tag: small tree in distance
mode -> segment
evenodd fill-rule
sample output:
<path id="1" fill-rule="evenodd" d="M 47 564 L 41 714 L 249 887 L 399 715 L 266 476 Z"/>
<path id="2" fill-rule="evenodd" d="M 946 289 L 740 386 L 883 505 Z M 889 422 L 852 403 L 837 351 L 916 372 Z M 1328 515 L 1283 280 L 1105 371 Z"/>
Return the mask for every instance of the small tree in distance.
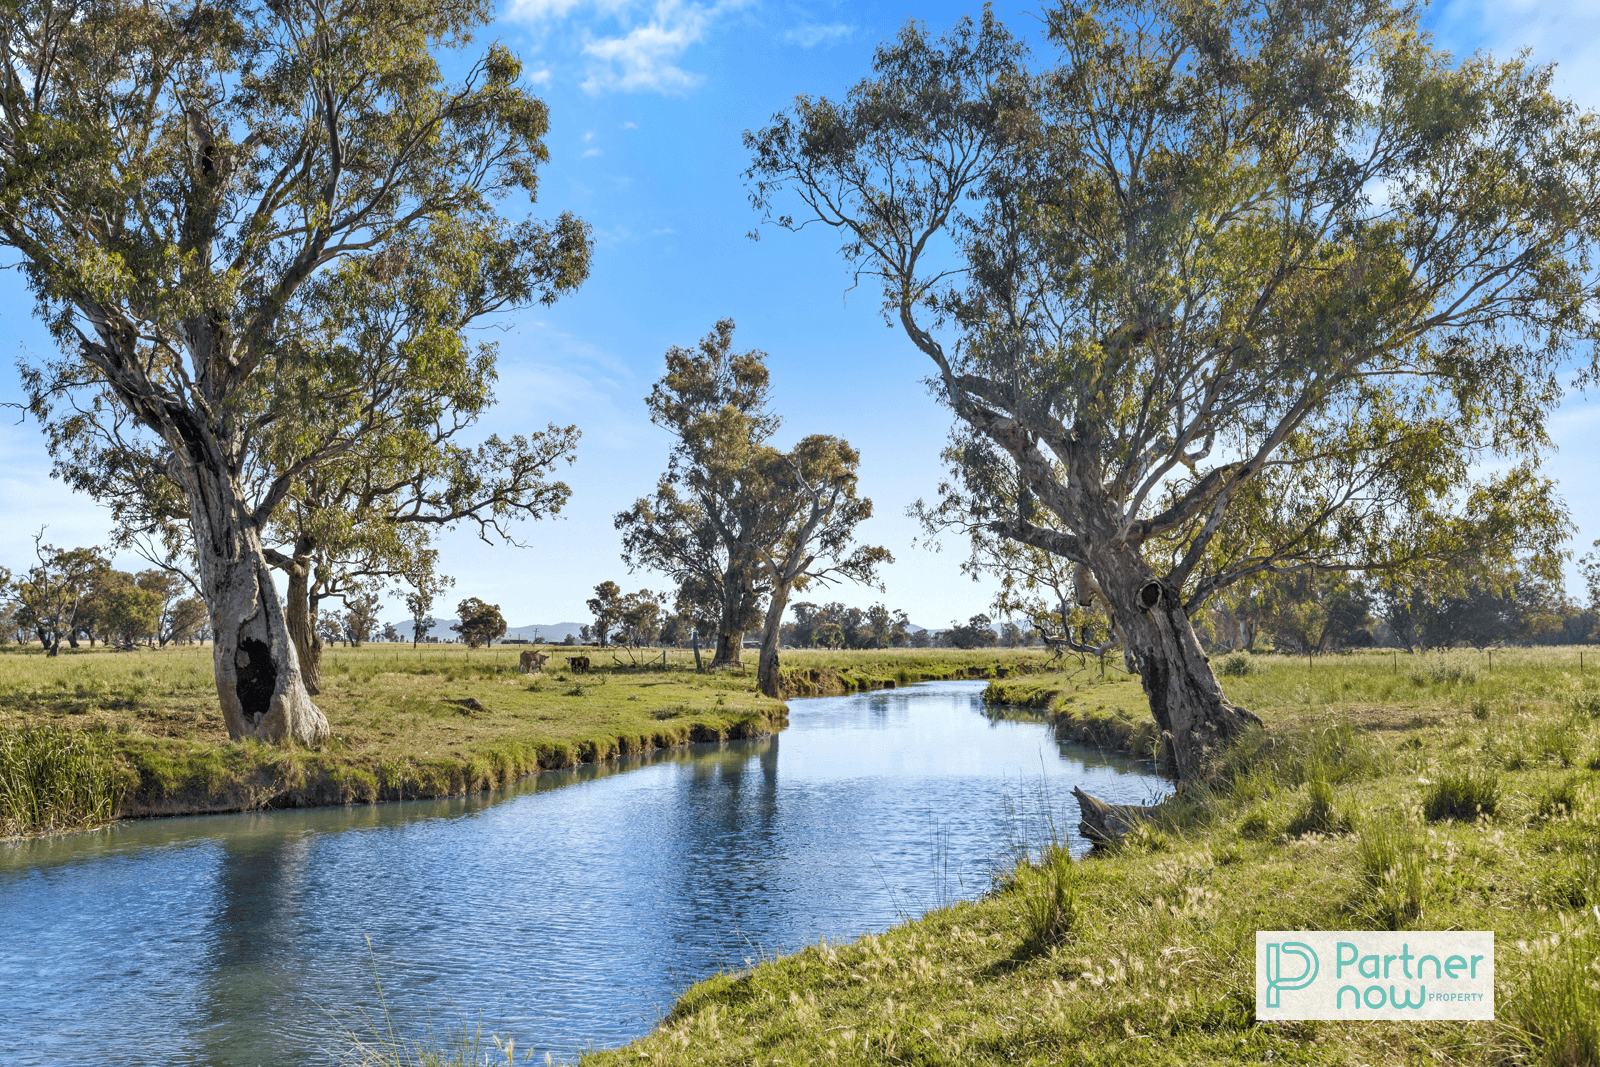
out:
<path id="1" fill-rule="evenodd" d="M 457 609 L 459 620 L 451 629 L 460 634 L 463 640 L 473 649 L 488 645 L 505 634 L 507 625 L 497 605 L 489 604 L 476 597 L 469 597 L 460 602 Z"/>
<path id="2" fill-rule="evenodd" d="M 358 647 L 371 638 L 378 626 L 377 613 L 381 596 L 374 590 L 347 593 L 345 598 L 347 606 L 341 620 L 347 639 L 352 645 Z"/>
<path id="3" fill-rule="evenodd" d="M 594 617 L 593 625 L 584 628 L 584 640 L 602 647 L 608 647 L 613 633 L 619 626 L 624 608 L 623 597 L 620 586 L 612 581 L 604 581 L 594 586 L 595 596 L 585 602 Z"/>
<path id="4" fill-rule="evenodd" d="M 429 632 L 436 623 L 430 612 L 435 594 L 429 589 L 420 589 L 407 594 L 405 599 L 408 612 L 412 620 L 413 640 L 414 648 Z"/>

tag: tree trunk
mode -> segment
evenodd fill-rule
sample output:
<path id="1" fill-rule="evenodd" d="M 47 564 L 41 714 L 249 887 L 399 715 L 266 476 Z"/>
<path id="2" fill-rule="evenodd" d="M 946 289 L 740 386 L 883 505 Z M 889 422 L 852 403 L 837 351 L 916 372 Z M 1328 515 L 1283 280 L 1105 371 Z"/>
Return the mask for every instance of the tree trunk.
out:
<path id="1" fill-rule="evenodd" d="M 718 632 L 716 649 L 710 669 L 715 670 L 738 667 L 742 667 L 742 648 L 743 632 L 728 633 Z"/>
<path id="2" fill-rule="evenodd" d="M 330 734 L 327 720 L 311 699 L 303 681 L 300 664 L 259 535 L 231 480 L 211 457 L 202 455 L 194 465 L 181 470 L 188 493 L 201 582 L 212 623 L 215 676 L 223 718 L 232 739 L 252 738 L 271 743 L 320 744 Z"/>
<path id="3" fill-rule="evenodd" d="M 284 568 L 288 576 L 286 600 L 286 624 L 300 662 L 302 679 L 308 694 L 320 694 L 320 670 L 322 659 L 322 642 L 316 631 L 316 619 L 310 604 L 309 578 L 311 567 L 310 557 L 298 551 L 297 543 L 297 551 L 289 566 Z"/>
<path id="4" fill-rule="evenodd" d="M 1114 545 L 1108 538 L 1089 548 L 1092 571 L 1112 606 L 1128 649 L 1134 658 L 1153 715 L 1161 732 L 1162 755 L 1179 782 L 1204 781 L 1214 775 L 1216 758 L 1223 746 L 1260 718 L 1227 700 L 1195 635 L 1183 605 L 1180 591 L 1154 576 L 1136 548 Z"/>
<path id="5" fill-rule="evenodd" d="M 762 641 L 758 663 L 758 685 L 761 692 L 770 697 L 781 698 L 781 679 L 779 667 L 779 634 L 783 615 L 786 610 L 790 587 L 786 585 L 775 585 L 771 593 L 771 598 L 766 615 L 762 633 Z"/>

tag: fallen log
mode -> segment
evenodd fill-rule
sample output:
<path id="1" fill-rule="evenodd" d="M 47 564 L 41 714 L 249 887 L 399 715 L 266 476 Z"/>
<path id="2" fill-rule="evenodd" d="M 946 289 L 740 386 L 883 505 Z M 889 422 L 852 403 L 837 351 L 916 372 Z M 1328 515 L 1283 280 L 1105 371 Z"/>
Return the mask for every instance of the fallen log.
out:
<path id="1" fill-rule="evenodd" d="M 1073 792 L 1079 804 L 1081 821 L 1078 828 L 1081 835 L 1096 845 L 1112 844 L 1140 824 L 1152 820 L 1163 805 L 1113 805 L 1100 800 L 1075 787 Z"/>

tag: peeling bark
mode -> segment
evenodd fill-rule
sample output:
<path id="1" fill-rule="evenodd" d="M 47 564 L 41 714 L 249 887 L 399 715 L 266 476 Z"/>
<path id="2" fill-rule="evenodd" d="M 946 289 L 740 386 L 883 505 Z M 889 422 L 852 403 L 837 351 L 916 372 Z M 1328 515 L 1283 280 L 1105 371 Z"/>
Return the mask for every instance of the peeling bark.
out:
<path id="1" fill-rule="evenodd" d="M 320 671 L 323 647 L 320 636 L 317 632 L 315 613 L 310 602 L 310 575 L 312 564 L 310 556 L 297 552 L 287 566 L 281 567 L 288 577 L 285 601 L 287 627 L 299 658 L 303 683 L 310 694 L 320 694 Z"/>

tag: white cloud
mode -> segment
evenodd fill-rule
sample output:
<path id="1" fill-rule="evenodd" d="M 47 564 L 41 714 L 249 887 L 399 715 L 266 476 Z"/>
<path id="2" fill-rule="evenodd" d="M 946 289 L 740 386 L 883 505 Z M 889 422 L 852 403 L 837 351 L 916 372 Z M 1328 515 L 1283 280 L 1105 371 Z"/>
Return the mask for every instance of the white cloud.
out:
<path id="1" fill-rule="evenodd" d="M 784 41 L 809 49 L 821 44 L 832 44 L 849 37 L 855 32 L 855 27 L 845 24 L 832 24 L 828 25 L 808 23 L 787 31 L 784 35 Z"/>
<path id="2" fill-rule="evenodd" d="M 548 84 L 552 76 L 552 72 L 547 68 L 543 68 L 538 70 L 530 72 L 525 75 L 527 81 L 535 85 L 543 85 Z"/>
<path id="3" fill-rule="evenodd" d="M 600 38 L 589 42 L 584 49 L 585 54 L 598 61 L 590 65 L 589 76 L 581 87 L 592 95 L 609 90 L 629 91 L 682 92 L 699 83 L 704 77 L 678 67 L 675 62 L 689 46 L 701 40 L 709 27 L 714 9 L 678 0 L 657 0 L 649 22 L 632 28 L 621 36 Z"/>
<path id="4" fill-rule="evenodd" d="M 548 33 L 565 20 L 574 24 L 582 41 L 581 52 L 586 58 L 586 76 L 581 88 L 592 95 L 608 91 L 681 93 L 700 83 L 704 76 L 678 65 L 687 49 L 705 39 L 716 19 L 747 4 L 748 0 L 514 0 L 506 10 L 509 19 L 535 25 Z"/>
<path id="5" fill-rule="evenodd" d="M 581 153 L 580 158 L 586 158 L 601 156 L 604 152 L 598 148 L 590 148 Z"/>
<path id="6" fill-rule="evenodd" d="M 1600 107 L 1600 5 L 1587 0 L 1450 0 L 1426 19 L 1442 45 L 1462 56 L 1482 46 L 1501 60 L 1509 59 L 1526 47 L 1534 63 L 1556 62 L 1555 89 L 1559 94 L 1572 97 L 1586 108 Z"/>
<path id="7" fill-rule="evenodd" d="M 628 0 L 512 0 L 506 15 L 514 21 L 529 22 L 550 22 L 564 18 L 580 7 L 592 7 L 604 11 L 616 11 L 628 7 Z"/>

